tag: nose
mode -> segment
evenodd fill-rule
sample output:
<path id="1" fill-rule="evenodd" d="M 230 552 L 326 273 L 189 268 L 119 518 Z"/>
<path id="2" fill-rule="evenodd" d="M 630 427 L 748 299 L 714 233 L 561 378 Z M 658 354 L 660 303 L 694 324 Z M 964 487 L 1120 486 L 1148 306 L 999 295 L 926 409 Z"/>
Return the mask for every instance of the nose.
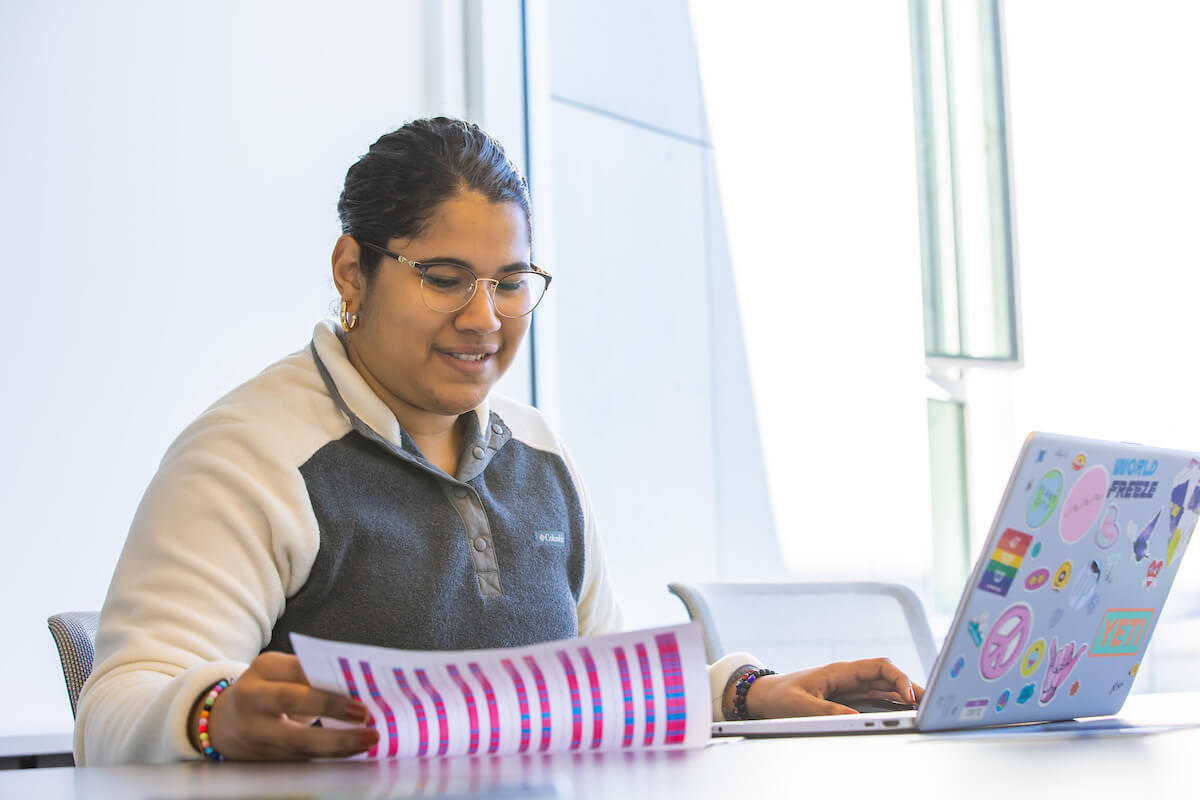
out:
<path id="1" fill-rule="evenodd" d="M 455 320 L 455 325 L 459 330 L 480 334 L 492 333 L 500 329 L 501 323 L 501 318 L 496 311 L 493 294 L 495 289 L 495 282 L 481 279 L 476 283 L 476 290 L 470 301 L 458 313 Z"/>

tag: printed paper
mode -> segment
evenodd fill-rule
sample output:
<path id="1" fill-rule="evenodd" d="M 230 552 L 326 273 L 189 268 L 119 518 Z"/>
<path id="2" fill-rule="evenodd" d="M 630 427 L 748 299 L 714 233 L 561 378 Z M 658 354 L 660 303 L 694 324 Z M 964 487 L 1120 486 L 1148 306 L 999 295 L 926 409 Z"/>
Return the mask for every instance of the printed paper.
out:
<path id="1" fill-rule="evenodd" d="M 362 700 L 372 714 L 381 739 L 364 757 L 379 758 L 677 748 L 703 745 L 710 739 L 711 721 L 709 687 L 701 636 L 696 622 L 683 625 L 504 649 L 459 651 L 408 651 L 328 641 L 293 633 L 291 643 L 312 686 Z"/>

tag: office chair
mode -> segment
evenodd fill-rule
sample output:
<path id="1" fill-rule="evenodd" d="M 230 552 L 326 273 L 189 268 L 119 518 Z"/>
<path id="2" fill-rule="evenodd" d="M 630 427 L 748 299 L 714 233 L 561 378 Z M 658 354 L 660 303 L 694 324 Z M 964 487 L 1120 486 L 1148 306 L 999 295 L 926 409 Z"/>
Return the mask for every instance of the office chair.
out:
<path id="1" fill-rule="evenodd" d="M 921 601 L 909 588 L 898 584 L 874 582 L 673 582 L 667 586 L 682 601 L 691 619 L 700 622 L 708 661 L 712 663 L 728 652 L 746 651 L 781 673 L 837 661 L 886 656 L 916 681 L 925 682 L 938 653 Z"/>
<path id="2" fill-rule="evenodd" d="M 76 712 L 78 696 L 93 667 L 94 643 L 100 612 L 92 612 L 65 612 L 53 615 L 48 618 L 47 623 L 58 649 L 73 716 Z"/>

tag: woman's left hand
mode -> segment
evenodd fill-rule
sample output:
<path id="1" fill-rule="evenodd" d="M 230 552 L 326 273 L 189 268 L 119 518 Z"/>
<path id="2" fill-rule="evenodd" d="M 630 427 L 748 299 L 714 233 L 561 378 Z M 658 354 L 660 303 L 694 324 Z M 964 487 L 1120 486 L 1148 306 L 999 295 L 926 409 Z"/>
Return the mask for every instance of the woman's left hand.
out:
<path id="1" fill-rule="evenodd" d="M 755 718 L 845 714 L 859 713 L 843 703 L 866 700 L 887 700 L 899 703 L 917 705 L 924 694 L 923 688 L 914 684 L 907 676 L 885 657 L 847 662 L 839 662 L 816 668 L 786 674 L 762 676 L 752 683 L 746 695 L 746 707 L 750 717 Z"/>

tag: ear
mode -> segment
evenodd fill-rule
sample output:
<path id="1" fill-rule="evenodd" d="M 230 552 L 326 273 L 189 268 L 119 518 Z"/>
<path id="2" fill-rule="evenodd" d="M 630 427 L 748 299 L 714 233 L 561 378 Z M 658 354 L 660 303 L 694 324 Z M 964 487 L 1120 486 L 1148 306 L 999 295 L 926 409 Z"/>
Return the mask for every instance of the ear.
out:
<path id="1" fill-rule="evenodd" d="M 362 305 L 366 287 L 366 280 L 360 264 L 361 249 L 356 240 L 348 235 L 342 235 L 337 240 L 332 255 L 332 270 L 334 282 L 341 297 L 347 303 L 348 311 L 355 314 Z"/>

